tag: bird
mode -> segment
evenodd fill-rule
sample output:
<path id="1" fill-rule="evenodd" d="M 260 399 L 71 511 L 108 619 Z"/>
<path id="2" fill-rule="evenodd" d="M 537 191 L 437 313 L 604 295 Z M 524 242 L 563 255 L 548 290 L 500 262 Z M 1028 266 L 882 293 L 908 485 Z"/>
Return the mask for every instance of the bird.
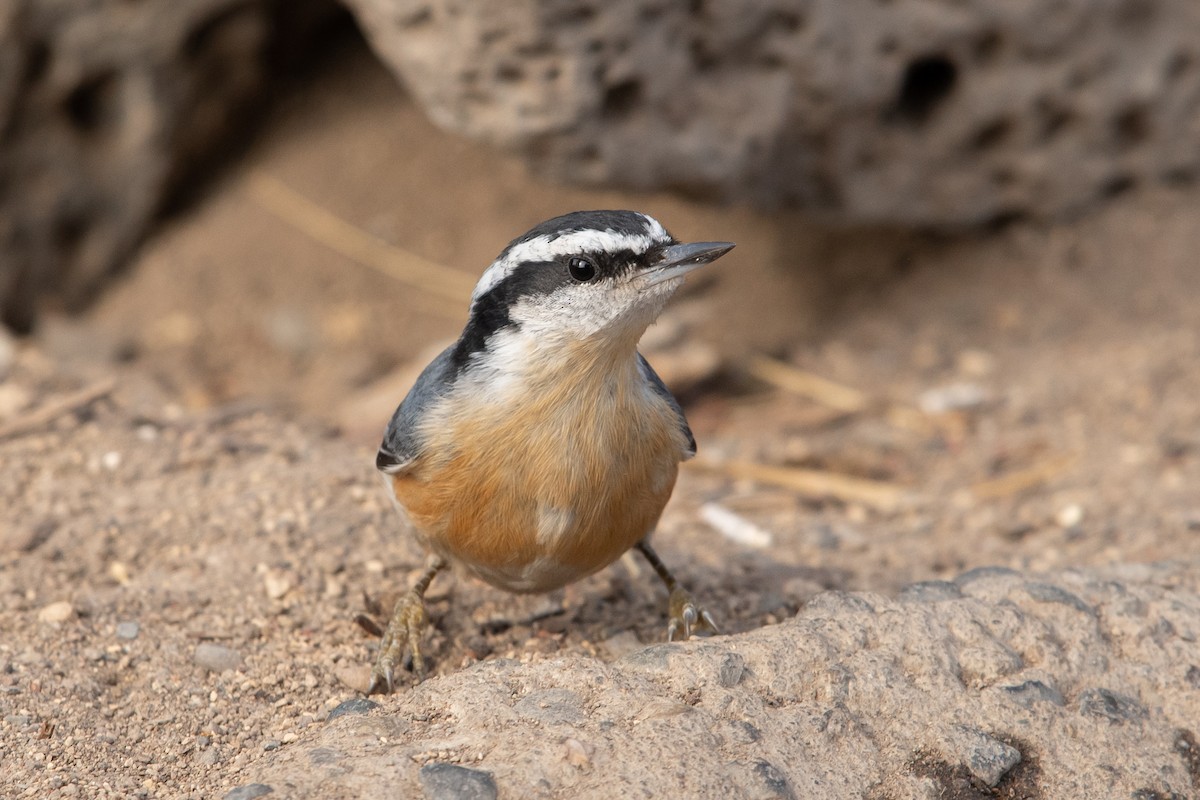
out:
<path id="1" fill-rule="evenodd" d="M 406 651 L 418 681 L 426 675 L 420 641 L 428 623 L 423 596 L 436 575 L 451 565 L 499 589 L 515 593 L 548 592 L 602 570 L 633 548 L 641 552 L 669 591 L 667 640 L 719 632 L 713 618 L 677 581 L 648 542 L 676 483 L 679 463 L 695 455 L 696 443 L 680 405 L 637 348 L 637 342 L 690 272 L 727 254 L 735 244 L 723 241 L 680 243 L 654 218 L 632 210 L 576 211 L 544 221 L 510 242 L 484 272 L 471 295 L 468 319 L 461 335 L 425 368 L 390 419 L 375 461 L 388 493 L 428 555 L 421 577 L 398 601 L 380 642 L 367 693 L 390 693 Z"/>

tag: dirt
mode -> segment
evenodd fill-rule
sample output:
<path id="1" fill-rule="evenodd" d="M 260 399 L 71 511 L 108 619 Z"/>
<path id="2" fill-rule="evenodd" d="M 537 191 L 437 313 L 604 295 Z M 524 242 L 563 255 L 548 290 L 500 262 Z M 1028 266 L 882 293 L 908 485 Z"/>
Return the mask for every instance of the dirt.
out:
<path id="1" fill-rule="evenodd" d="M 115 378 L 114 388 L 95 401 L 0 438 L 0 760 L 6 797 L 212 797 L 253 781 L 258 764 L 306 737 L 364 684 L 374 642 L 353 622 L 366 603 L 405 588 L 422 561 L 372 475 L 373 446 L 419 354 L 458 332 L 466 308 L 349 258 L 272 211 L 254 190 L 267 175 L 332 214 L 400 250 L 460 271 L 468 284 L 508 240 L 543 218 L 577 208 L 634 207 L 658 217 L 681 238 L 733 240 L 739 248 L 685 290 L 656 330 L 649 357 L 688 378 L 681 394 L 706 463 L 686 468 L 657 537 L 660 551 L 732 635 L 788 620 L 823 589 L 868 590 L 888 596 L 912 581 L 949 578 L 983 564 L 1036 571 L 1175 560 L 1200 565 L 1200 282 L 1196 278 L 1200 187 L 1133 188 L 1092 216 L 1051 226 L 1024 223 L 952 237 L 890 231 L 832 230 L 794 213 L 764 214 L 670 197 L 585 191 L 543 184 L 503 156 L 435 131 L 365 53 L 348 51 L 280 101 L 257 140 L 147 246 L 122 282 L 83 318 L 54 318 L 0 364 L 0 432 L 77 389 Z M 433 681 L 480 660 L 594 656 L 606 662 L 663 638 L 664 597 L 648 569 L 628 558 L 597 576 L 549 596 L 514 598 L 465 579 L 438 578 L 431 592 Z M 734 475 L 734 461 L 866 478 L 897 494 L 894 503 L 865 502 L 838 491 L 819 496 Z M 862 393 L 865 403 L 851 413 L 755 378 L 752 358 L 763 353 Z M 738 541 L 705 524 L 714 504 L 743 523 Z"/>

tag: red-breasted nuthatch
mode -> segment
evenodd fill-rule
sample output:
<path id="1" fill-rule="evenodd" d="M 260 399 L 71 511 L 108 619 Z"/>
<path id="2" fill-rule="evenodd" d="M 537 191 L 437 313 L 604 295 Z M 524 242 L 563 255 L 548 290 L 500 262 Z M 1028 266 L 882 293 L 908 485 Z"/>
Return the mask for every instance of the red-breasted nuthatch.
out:
<path id="1" fill-rule="evenodd" d="M 723 256 L 735 245 L 725 242 L 679 243 L 652 217 L 629 211 L 574 212 L 544 222 L 510 243 L 484 273 L 472 294 L 469 319 L 461 336 L 425 369 L 391 419 L 375 462 L 398 506 L 431 556 L 420 580 L 397 604 L 381 643 L 368 692 L 391 691 L 396 667 L 407 647 L 417 676 L 424 675 L 419 639 L 427 622 L 422 596 L 437 573 L 452 563 L 495 587 L 514 592 L 546 592 L 591 575 L 637 546 L 670 591 L 668 639 L 717 628 L 712 619 L 675 580 L 647 543 L 677 480 L 678 463 L 695 455 L 695 442 L 679 404 L 635 346 L 689 271 Z"/>

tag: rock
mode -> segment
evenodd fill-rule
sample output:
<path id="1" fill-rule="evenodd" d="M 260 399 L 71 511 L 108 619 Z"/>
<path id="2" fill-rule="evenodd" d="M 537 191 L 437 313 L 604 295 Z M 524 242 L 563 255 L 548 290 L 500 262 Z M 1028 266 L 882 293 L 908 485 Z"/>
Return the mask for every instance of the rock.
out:
<path id="1" fill-rule="evenodd" d="M 118 0 L 68 4 L 46 0 L 10 0 L 0 5 L 0 321 L 20 330 L 32 325 L 38 296 L 52 291 L 76 306 L 134 249 L 168 197 L 187 182 L 224 135 L 236 129 L 286 52 L 295 53 L 336 7 L 330 0 L 281 3 L 276 0 L 150 0 L 133 4 Z"/>
<path id="2" fill-rule="evenodd" d="M 138 622 L 134 621 L 127 621 L 116 624 L 115 633 L 118 639 L 129 640 L 133 640 L 138 637 L 140 630 L 140 626 Z"/>
<path id="3" fill-rule="evenodd" d="M 751 787 L 751 797 L 760 798 L 764 800 L 793 800 L 797 797 L 786 777 L 777 767 L 766 761 L 757 761 L 753 767 L 753 773 L 759 786 Z"/>
<path id="4" fill-rule="evenodd" d="M 1123 724 L 1127 722 L 1135 722 L 1145 719 L 1148 715 L 1147 709 L 1134 698 L 1103 688 L 1094 688 L 1081 692 L 1078 703 L 1081 714 L 1106 720 L 1112 724 Z"/>
<path id="5" fill-rule="evenodd" d="M 1068 606 L 1084 614 L 1094 615 L 1094 609 L 1075 595 L 1059 587 L 1039 582 L 1030 582 L 1026 584 L 1025 589 L 1032 598 L 1041 602 L 1056 603 Z"/>
<path id="6" fill-rule="evenodd" d="M 774 539 L 769 532 L 733 511 L 715 502 L 707 502 L 700 507 L 699 516 L 708 524 L 727 538 L 748 547 L 761 549 L 769 547 Z"/>
<path id="7" fill-rule="evenodd" d="M 64 622 L 70 619 L 74 614 L 74 609 L 71 603 L 64 601 L 59 601 L 47 605 L 38 612 L 38 620 L 44 623 L 51 623 L 55 624 Z"/>
<path id="8" fill-rule="evenodd" d="M 961 763 L 971 775 L 989 787 L 995 787 L 1006 773 L 1020 762 L 1022 757 L 1020 751 L 978 730 L 962 726 L 956 726 L 948 736 L 943 746 L 946 756 L 953 762 Z"/>
<path id="9" fill-rule="evenodd" d="M 252 800 L 273 793 L 274 790 L 272 786 L 258 783 L 244 785 L 233 789 L 224 795 L 223 800 Z"/>
<path id="10" fill-rule="evenodd" d="M 904 587 L 899 596 L 900 601 L 908 602 L 931 603 L 947 600 L 954 600 L 962 597 L 962 591 L 957 585 L 948 581 L 933 580 L 915 583 Z"/>
<path id="11" fill-rule="evenodd" d="M 427 800 L 495 800 L 499 792 L 491 774 L 447 763 L 431 763 L 422 767 L 419 774 L 421 787 Z"/>
<path id="12" fill-rule="evenodd" d="M 449 0 L 347 0 L 372 44 L 440 126 L 519 151 L 537 169 L 557 179 L 646 189 L 673 188 L 766 204 L 798 204 L 850 222 L 956 225 L 1016 215 L 1051 217 L 1069 213 L 1140 182 L 1189 180 L 1200 166 L 1194 133 L 1200 122 L 1200 70 L 1194 69 L 1200 42 L 1200 8 L 1191 0 L 1141 0 L 1100 4 L 1090 0 L 1005 5 L 973 0 L 932 8 L 919 0 L 804 3 L 750 0 L 549 4 L 526 0 L 468 4 Z"/>
<path id="13" fill-rule="evenodd" d="M 359 664 L 342 664 L 334 668 L 334 673 L 338 680 L 347 687 L 356 692 L 365 693 L 369 686 L 372 672 L 371 666 L 365 663 Z"/>
<path id="14" fill-rule="evenodd" d="M 1011 698 L 1016 702 L 1028 708 L 1038 702 L 1048 702 L 1061 707 L 1066 703 L 1063 695 L 1055 688 L 1040 680 L 1033 679 L 1018 683 L 999 687 Z"/>
<path id="15" fill-rule="evenodd" d="M 380 704 L 365 698 L 351 698 L 339 704 L 330 711 L 327 717 L 327 721 L 331 721 L 341 716 L 353 714 L 365 714 L 375 708 L 378 708 Z"/>
<path id="16" fill-rule="evenodd" d="M 973 410 L 986 403 L 989 399 L 988 391 L 976 383 L 955 383 L 947 386 L 930 389 L 921 393 L 917 399 L 917 407 L 926 414 L 933 415 L 956 411 Z"/>
<path id="17" fill-rule="evenodd" d="M 196 646 L 193 656 L 194 663 L 212 672 L 221 672 L 233 670 L 240 668 L 243 662 L 243 657 L 239 651 L 220 645 L 204 641 Z"/>
<path id="18" fill-rule="evenodd" d="M 1150 785 L 1163 796 L 1190 796 L 1200 698 L 1187 674 L 1200 660 L 1200 564 L 1123 567 L 1034 576 L 1008 569 L 976 570 L 951 582 L 928 582 L 896 599 L 874 594 L 828 591 L 783 623 L 705 640 L 652 645 L 610 663 L 579 653 L 525 663 L 498 658 L 432 679 L 391 699 L 370 715 L 348 715 L 336 725 L 310 726 L 297 743 L 260 756 L 258 777 L 299 797 L 495 797 L 499 785 L 507 796 L 813 798 L 878 797 L 1130 797 Z M 1170 614 L 1172 628 L 1159 626 L 1159 614 Z"/>
<path id="19" fill-rule="evenodd" d="M 273 600 L 278 600 L 284 597 L 294 586 L 294 575 L 286 571 L 275 569 L 270 569 L 263 575 L 264 589 L 268 597 Z"/>

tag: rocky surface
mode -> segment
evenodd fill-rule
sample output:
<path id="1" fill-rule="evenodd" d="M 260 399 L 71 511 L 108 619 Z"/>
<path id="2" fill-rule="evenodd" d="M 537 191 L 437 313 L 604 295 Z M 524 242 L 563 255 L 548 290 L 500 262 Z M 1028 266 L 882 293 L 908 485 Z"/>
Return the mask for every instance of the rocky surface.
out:
<path id="1" fill-rule="evenodd" d="M 396 796 L 520 796 L 631 787 L 639 764 L 648 783 L 725 787 L 736 777 L 745 796 L 804 796 L 811 779 L 870 786 L 866 797 L 1084 797 L 1112 772 L 1116 797 L 1195 797 L 1183 773 L 1196 764 L 1195 602 L 1200 544 L 1200 284 L 1195 280 L 1200 187 L 1133 191 L 1087 218 L 1053 225 L 1018 222 L 988 236 L 873 238 L 859 231 L 826 235 L 798 214 L 762 216 L 679 200 L 544 185 L 485 147 L 434 131 L 365 54 L 359 71 L 337 70 L 289 104 L 276 132 L 207 199 L 143 252 L 137 269 L 88 314 L 68 322 L 49 315 L 35 338 L 0 343 L 0 797 L 356 797 L 354 768 L 384 776 Z M 383 604 L 416 577 L 423 555 L 400 525 L 373 472 L 374 446 L 389 409 L 360 412 L 361 444 L 331 434 L 329 410 L 360 392 L 401 394 L 389 373 L 462 324 L 413 287 L 367 270 L 266 213 L 251 189 L 264 172 L 380 239 L 475 275 L 514 231 L 566 207 L 643 207 L 684 236 L 738 241 L 726 268 L 688 286 L 653 333 L 656 368 L 678 338 L 720 345 L 723 353 L 784 353 L 797 378 L 816 374 L 868 399 L 855 414 L 744 372 L 755 359 L 724 355 L 721 375 L 682 396 L 702 455 L 685 466 L 657 537 L 660 552 L 722 624 L 726 637 L 664 648 L 664 591 L 645 565 L 632 558 L 551 596 L 514 597 L 447 574 L 430 586 L 429 682 L 387 698 L 360 698 L 376 640 L 355 623 L 366 593 Z M 755 480 L 719 468 L 736 463 L 871 478 L 904 493 L 897 508 Z M 877 269 L 870 278 L 810 294 L 797 264 Z M 443 191 L 448 173 L 464 180 L 452 195 Z"/>
<path id="2" fill-rule="evenodd" d="M 744 634 L 685 644 L 662 644 L 640 649 L 612 663 L 575 655 L 530 665 L 500 659 L 430 681 L 361 713 L 340 715 L 258 766 L 257 779 L 289 797 L 515 797 L 944 798 L 1193 797 L 1200 791 L 1200 565 L 1194 563 L 1030 576 L 999 568 L 973 570 L 952 581 L 911 585 L 896 597 L 834 591 L 816 596 L 792 620 Z"/>
<path id="3" fill-rule="evenodd" d="M 1017 215 L 1058 216 L 1142 182 L 1191 180 L 1200 164 L 1200 6 L 1192 0 L 1139 0 L 998 4 L 989 0 L 802 2 L 791 0 L 681 3 L 512 0 L 479 4 L 450 0 L 348 0 L 373 44 L 440 126 L 516 149 L 541 171 L 559 179 L 640 188 L 674 188 L 769 204 L 800 204 L 844 221 L 949 226 Z"/>
<path id="4" fill-rule="evenodd" d="M 103 278 L 127 259 L 170 191 L 219 145 L 226 133 L 239 127 L 248 102 L 258 97 L 282 49 L 304 39 L 310 26 L 334 8 L 329 0 L 290 3 L 277 0 L 154 0 L 132 4 L 121 0 L 69 3 L 42 0 L 8 0 L 0 5 L 0 320 L 21 330 L 32 324 L 36 298 L 51 291 L 70 306 L 89 296 Z"/>
<path id="5" fill-rule="evenodd" d="M 0 533 L 0 727 L 1 793 L 15 797 L 407 797 L 448 798 L 661 796 L 759 798 L 1188 798 L 1200 788 L 1200 563 L 1194 558 L 1195 527 L 1157 530 L 1154 541 L 1174 559 L 1150 565 L 1096 566 L 1043 572 L 986 566 L 902 587 L 889 581 L 946 560 L 980 561 L 988 536 L 980 531 L 923 543 L 928 527 L 903 515 L 845 514 L 838 536 L 862 526 L 857 545 L 806 546 L 779 526 L 769 551 L 718 536 L 694 521 L 699 500 L 733 493 L 728 483 L 687 472 L 661 529 L 662 550 L 730 633 L 709 639 L 663 645 L 663 597 L 650 572 L 631 559 L 549 597 L 511 597 L 469 580 L 438 579 L 429 591 L 431 679 L 382 698 L 361 698 L 374 643 L 354 623 L 364 594 L 403 588 L 422 559 L 371 476 L 371 451 L 334 439 L 315 426 L 238 406 L 187 415 L 133 371 L 86 394 L 70 393 L 35 350 L 20 349 L 8 379 L 36 400 L 25 427 L 0 427 L 0 503 L 7 511 Z M 1006 544 L 1011 563 L 1046 547 L 1024 535 Z M 811 509 L 787 517 L 815 534 L 829 513 Z M 1076 538 L 1115 542 L 1120 531 L 1101 527 Z M 865 581 L 878 591 L 824 590 Z"/>

